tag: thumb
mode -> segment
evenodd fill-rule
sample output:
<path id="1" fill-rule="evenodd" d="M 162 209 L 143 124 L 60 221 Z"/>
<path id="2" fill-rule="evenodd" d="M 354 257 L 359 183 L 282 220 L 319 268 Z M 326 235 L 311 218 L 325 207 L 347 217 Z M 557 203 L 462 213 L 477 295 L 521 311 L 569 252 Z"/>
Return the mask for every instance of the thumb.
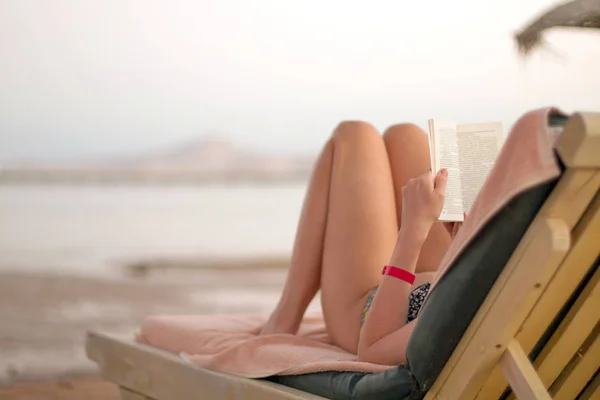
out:
<path id="1" fill-rule="evenodd" d="M 438 173 L 435 178 L 434 188 L 434 192 L 440 195 L 441 196 L 445 196 L 447 182 L 448 176 L 448 171 L 445 169 L 441 169 Z"/>

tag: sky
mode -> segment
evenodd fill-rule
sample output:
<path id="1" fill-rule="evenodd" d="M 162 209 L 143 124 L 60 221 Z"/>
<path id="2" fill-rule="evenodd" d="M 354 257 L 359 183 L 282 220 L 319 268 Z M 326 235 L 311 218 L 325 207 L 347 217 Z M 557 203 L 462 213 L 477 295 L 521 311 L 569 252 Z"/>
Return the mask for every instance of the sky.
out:
<path id="1" fill-rule="evenodd" d="M 381 130 L 397 122 L 412 122 L 426 128 L 427 118 L 438 117 L 463 122 L 502 121 L 506 131 L 523 112 L 552 104 L 566 111 L 600 111 L 600 33 L 560 29 L 545 35 L 549 46 L 523 61 L 516 53 L 512 35 L 535 16 L 556 3 L 548 0 L 506 0 L 502 1 L 460 0 L 405 1 L 401 0 L 205 0 L 188 1 L 128 0 L 1 0 L 0 5 L 0 160 L 43 158 L 68 159 L 141 153 L 208 136 L 225 135 L 258 151 L 288 153 L 317 151 L 340 120 L 367 120 Z"/>

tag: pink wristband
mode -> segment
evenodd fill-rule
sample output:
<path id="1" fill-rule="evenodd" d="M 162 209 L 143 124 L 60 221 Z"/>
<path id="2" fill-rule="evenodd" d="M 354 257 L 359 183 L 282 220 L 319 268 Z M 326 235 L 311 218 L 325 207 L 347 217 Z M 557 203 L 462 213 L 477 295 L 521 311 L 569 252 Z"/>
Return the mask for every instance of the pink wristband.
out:
<path id="1" fill-rule="evenodd" d="M 388 275 L 406 282 L 412 285 L 415 279 L 415 275 L 405 270 L 392 266 L 384 266 L 382 271 L 382 275 Z"/>

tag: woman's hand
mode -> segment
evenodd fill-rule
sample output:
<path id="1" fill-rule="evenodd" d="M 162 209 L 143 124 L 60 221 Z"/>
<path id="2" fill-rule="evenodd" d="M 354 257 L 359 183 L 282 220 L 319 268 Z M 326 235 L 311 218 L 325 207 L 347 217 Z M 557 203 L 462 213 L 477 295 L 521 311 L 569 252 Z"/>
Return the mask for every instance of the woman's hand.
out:
<path id="1" fill-rule="evenodd" d="M 441 213 L 443 207 L 448 174 L 447 170 L 443 169 L 434 177 L 431 170 L 418 177 L 409 180 L 406 185 L 402 189 L 402 224 L 401 231 L 424 240 L 427 236 L 431 227 L 438 219 Z"/>

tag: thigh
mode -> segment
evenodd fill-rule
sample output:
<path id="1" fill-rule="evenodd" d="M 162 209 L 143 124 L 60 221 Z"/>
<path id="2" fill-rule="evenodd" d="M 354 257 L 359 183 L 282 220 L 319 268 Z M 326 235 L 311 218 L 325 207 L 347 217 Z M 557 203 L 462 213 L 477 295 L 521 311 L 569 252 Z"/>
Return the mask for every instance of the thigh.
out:
<path id="1" fill-rule="evenodd" d="M 362 310 L 368 292 L 379 283 L 381 268 L 388 262 L 395 245 L 398 229 L 393 181 L 388 157 L 382 137 L 371 125 L 360 122 L 346 122 L 337 127 L 332 140 L 332 163 L 321 277 L 321 295 L 324 315 L 329 332 L 334 342 L 349 351 L 356 351 Z"/>
<path id="2" fill-rule="evenodd" d="M 428 137 L 419 127 L 413 124 L 398 124 L 387 129 L 383 136 L 390 161 L 396 202 L 398 226 L 401 226 L 402 202 L 402 188 L 408 180 L 431 170 Z M 447 251 L 451 241 L 450 235 L 441 223 L 436 223 L 432 228 L 420 254 L 416 269 L 417 273 L 437 271 L 442 259 Z"/>

